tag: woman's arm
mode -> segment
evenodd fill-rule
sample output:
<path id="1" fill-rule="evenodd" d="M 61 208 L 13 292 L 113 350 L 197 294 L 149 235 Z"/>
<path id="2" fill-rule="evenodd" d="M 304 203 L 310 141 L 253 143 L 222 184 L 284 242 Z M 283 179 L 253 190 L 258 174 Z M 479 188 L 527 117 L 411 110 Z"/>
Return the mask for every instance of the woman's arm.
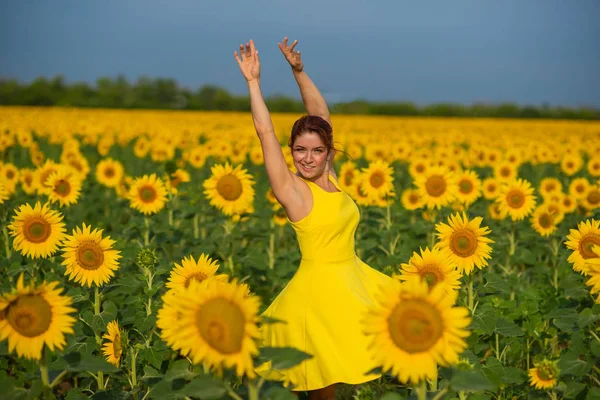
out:
<path id="1" fill-rule="evenodd" d="M 300 90 L 302 99 L 308 114 L 321 117 L 331 124 L 330 116 L 327 104 L 320 92 L 306 73 L 303 68 L 303 63 L 300 55 L 300 51 L 294 51 L 295 46 L 299 43 L 296 39 L 289 47 L 287 43 L 288 39 L 286 36 L 281 43 L 277 43 L 280 49 L 286 58 L 292 68 L 293 73 Z"/>
<path id="2" fill-rule="evenodd" d="M 252 117 L 256 131 L 261 143 L 267 174 L 274 194 L 279 201 L 285 206 L 289 197 L 295 195 L 296 191 L 291 189 L 295 186 L 294 175 L 288 168 L 277 137 L 276 137 L 270 115 L 267 107 L 263 98 L 260 86 L 260 61 L 258 56 L 258 52 L 255 48 L 254 42 L 251 39 L 246 45 L 244 50 L 244 45 L 240 45 L 240 56 L 234 51 L 234 56 L 247 83 L 250 96 Z"/>

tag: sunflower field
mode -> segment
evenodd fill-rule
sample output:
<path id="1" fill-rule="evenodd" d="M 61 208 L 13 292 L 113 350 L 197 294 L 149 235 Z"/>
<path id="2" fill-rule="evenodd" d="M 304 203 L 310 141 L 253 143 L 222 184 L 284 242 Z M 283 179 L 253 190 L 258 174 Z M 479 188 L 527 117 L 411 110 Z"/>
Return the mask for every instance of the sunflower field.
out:
<path id="1" fill-rule="evenodd" d="M 10 399 L 295 399 L 292 381 L 267 379 L 255 370 L 268 361 L 272 370 L 286 371 L 312 356 L 297 349 L 261 347 L 260 325 L 284 322 L 261 317 L 261 313 L 294 275 L 301 257 L 293 229 L 269 187 L 259 142 L 249 113 L 102 110 L 6 107 L 0 109 L 0 397 Z M 361 218 L 356 234 L 356 254 L 368 265 L 394 278 L 360 319 L 381 378 L 359 385 L 338 384 L 338 399 L 600 399 L 600 122 L 374 117 L 333 115 L 336 170 L 340 185 L 359 207 Z M 296 114 L 273 114 L 273 122 L 290 170 L 295 169 L 287 143 Z"/>

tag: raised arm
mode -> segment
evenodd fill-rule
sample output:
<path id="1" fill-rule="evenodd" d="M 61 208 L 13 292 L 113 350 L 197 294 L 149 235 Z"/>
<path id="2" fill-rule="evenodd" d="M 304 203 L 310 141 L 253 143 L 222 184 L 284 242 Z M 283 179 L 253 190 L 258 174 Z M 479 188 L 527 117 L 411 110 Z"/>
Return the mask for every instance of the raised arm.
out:
<path id="1" fill-rule="evenodd" d="M 245 46 L 240 43 L 240 55 L 235 51 L 234 56 L 247 83 L 250 96 L 252 117 L 256 131 L 261 143 L 267 173 L 274 195 L 284 206 L 295 198 L 289 199 L 294 195 L 295 179 L 294 175 L 288 168 L 278 140 L 276 136 L 268 109 L 263 98 L 260 86 L 260 61 L 254 43 L 251 39 Z"/>
<path id="2" fill-rule="evenodd" d="M 277 44 L 292 68 L 293 73 L 299 87 L 304 105 L 308 114 L 321 117 L 331 124 L 330 116 L 327 104 L 319 91 L 313 82 L 309 77 L 304 70 L 301 58 L 300 51 L 293 50 L 298 43 L 297 39 L 288 47 L 288 39 L 286 36 L 281 43 Z"/>

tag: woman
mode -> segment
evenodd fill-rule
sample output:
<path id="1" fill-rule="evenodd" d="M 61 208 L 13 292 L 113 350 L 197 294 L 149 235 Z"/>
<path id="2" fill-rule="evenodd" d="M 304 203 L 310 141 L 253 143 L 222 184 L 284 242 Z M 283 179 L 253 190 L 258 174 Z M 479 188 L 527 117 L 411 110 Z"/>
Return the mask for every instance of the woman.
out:
<path id="1" fill-rule="evenodd" d="M 314 356 L 289 370 L 273 371 L 268 363 L 257 369 L 257 373 L 270 379 L 277 379 L 293 384 L 296 391 L 308 391 L 308 399 L 335 399 L 335 383 L 357 384 L 376 379 L 379 375 L 366 373 L 374 368 L 367 349 L 369 343 L 362 333 L 361 320 L 366 308 L 372 304 L 379 285 L 391 279 L 362 262 L 355 254 L 354 235 L 359 219 L 358 208 L 351 198 L 339 186 L 333 167 L 334 146 L 328 108 L 322 96 L 304 70 L 299 51 L 294 51 L 297 41 L 289 46 L 285 37 L 279 47 L 291 66 L 308 114 L 294 123 L 289 143 L 297 173 L 293 173 L 288 169 L 260 89 L 260 61 L 253 41 L 240 46 L 240 54 L 233 52 L 241 71 L 247 82 L 251 100 L 252 115 L 256 131 L 261 143 L 268 177 L 274 195 L 282 205 L 292 226 L 296 232 L 302 256 L 300 265 L 296 273 L 263 314 L 287 322 L 262 325 L 262 345 L 273 347 L 294 347 Z"/>

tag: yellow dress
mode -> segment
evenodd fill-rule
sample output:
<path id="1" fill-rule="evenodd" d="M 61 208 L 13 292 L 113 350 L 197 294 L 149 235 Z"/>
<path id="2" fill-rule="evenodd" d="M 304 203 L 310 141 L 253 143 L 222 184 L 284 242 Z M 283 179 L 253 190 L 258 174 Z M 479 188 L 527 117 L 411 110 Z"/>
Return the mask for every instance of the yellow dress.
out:
<path id="1" fill-rule="evenodd" d="M 290 384 L 294 385 L 293 390 L 302 391 L 319 389 L 335 383 L 359 384 L 378 378 L 378 374 L 364 374 L 375 367 L 367 350 L 368 340 L 362 332 L 361 320 L 368 306 L 372 305 L 379 286 L 392 278 L 372 268 L 360 260 L 355 253 L 355 232 L 360 218 L 358 208 L 350 196 L 343 191 L 333 177 L 328 175 L 340 192 L 327 192 L 315 183 L 305 180 L 313 195 L 313 207 L 308 216 L 296 222 L 290 222 L 296 232 L 302 256 L 299 269 L 262 315 L 283 320 L 288 323 L 264 324 L 261 329 L 262 346 L 277 347 L 294 347 L 314 356 L 290 369 L 276 371 L 270 370 L 270 363 L 266 363 L 255 369 L 258 374 L 269 379 L 282 380 L 286 386 Z"/>

